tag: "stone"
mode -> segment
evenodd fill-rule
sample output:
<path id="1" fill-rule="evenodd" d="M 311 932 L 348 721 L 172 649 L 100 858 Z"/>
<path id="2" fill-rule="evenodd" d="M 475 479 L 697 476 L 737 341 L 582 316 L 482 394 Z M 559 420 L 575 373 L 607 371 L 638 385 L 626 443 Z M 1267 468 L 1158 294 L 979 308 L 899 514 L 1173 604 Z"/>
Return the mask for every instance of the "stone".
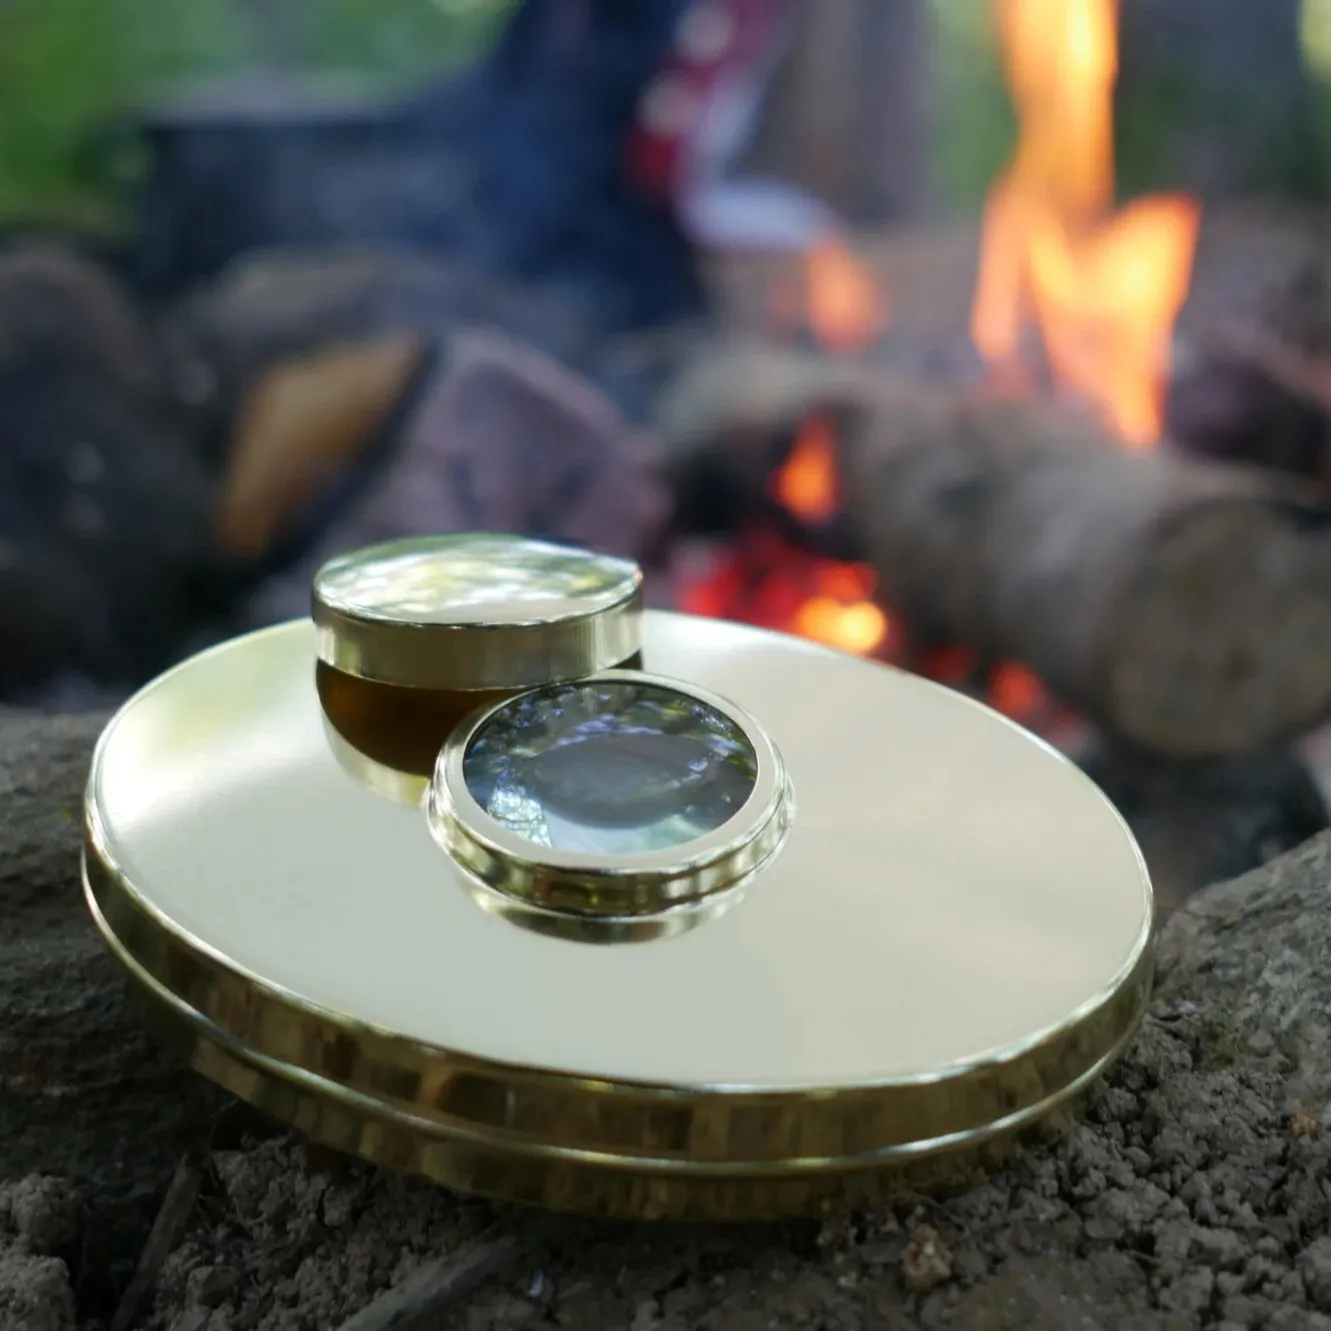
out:
<path id="1" fill-rule="evenodd" d="M 206 1135 L 223 1100 L 161 1051 L 126 1003 L 123 979 L 90 921 L 79 885 L 82 796 L 93 745 L 106 719 L 105 715 L 51 718 L 0 709 L 0 918 L 6 922 L 0 932 L 0 1182 L 56 1175 L 75 1186 L 88 1213 L 90 1250 L 115 1271 L 132 1265 L 159 1195 L 186 1145 Z M 14 1220 L 49 1238 L 69 1221 L 50 1210 L 52 1183 L 30 1181 L 20 1187 Z"/>
<path id="2" fill-rule="evenodd" d="M 8 1189 L 8 1208 L 14 1227 L 32 1252 L 41 1255 L 56 1255 L 72 1246 L 78 1238 L 81 1226 L 81 1201 L 67 1180 L 54 1177 L 35 1175 L 21 1180 Z"/>
<path id="3" fill-rule="evenodd" d="M 917 1231 L 902 1255 L 902 1272 L 907 1289 L 917 1293 L 924 1293 L 949 1279 L 952 1273 L 952 1255 L 935 1230 L 925 1225 Z"/>
<path id="4" fill-rule="evenodd" d="M 1323 1236 L 1313 1241 L 1300 1255 L 1298 1265 L 1310 1302 L 1321 1311 L 1331 1314 L 1331 1236 Z"/>
<path id="5" fill-rule="evenodd" d="M 74 1294 L 64 1262 L 54 1258 L 34 1256 L 5 1245 L 0 1238 L 0 1312 L 4 1317 L 3 1325 L 23 1331 L 77 1331 L 78 1324 Z"/>
<path id="6" fill-rule="evenodd" d="M 427 533 L 481 530 L 518 533 L 642 559 L 651 553 L 664 532 L 671 500 L 648 439 L 593 385 L 552 358 L 497 333 L 471 331 L 446 339 L 403 403 L 392 447 L 339 496 L 296 562 L 263 583 L 249 603 L 249 618 L 255 625 L 307 614 L 310 582 L 318 567 L 332 555 L 384 540 Z"/>
<path id="7" fill-rule="evenodd" d="M 211 478 L 167 383 L 161 346 L 147 317 L 104 267 L 72 254 L 21 245 L 0 257 L 0 493 L 0 701 L 29 700 L 63 673 L 100 685 L 132 685 L 166 664 L 192 621 L 214 570 L 210 546 L 213 500 Z"/>

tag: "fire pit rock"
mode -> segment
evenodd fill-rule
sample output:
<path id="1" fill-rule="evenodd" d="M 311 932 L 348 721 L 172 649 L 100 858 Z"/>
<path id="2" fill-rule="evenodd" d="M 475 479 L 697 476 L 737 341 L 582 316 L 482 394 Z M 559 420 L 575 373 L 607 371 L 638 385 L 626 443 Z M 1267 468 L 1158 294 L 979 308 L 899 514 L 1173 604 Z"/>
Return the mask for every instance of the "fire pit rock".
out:
<path id="1" fill-rule="evenodd" d="M 1074 1129 L 961 1195 L 934 1203 L 910 1197 L 871 1215 L 765 1229 L 688 1229 L 538 1220 L 345 1162 L 330 1170 L 288 1137 L 217 1138 L 214 1113 L 185 1114 L 186 1091 L 209 1099 L 195 1079 L 158 1059 L 123 1004 L 119 981 L 83 914 L 77 886 L 78 802 L 96 722 L 0 715 L 0 906 L 8 923 L 0 968 L 0 1181 L 37 1173 L 62 1176 L 80 1193 L 88 1222 L 82 1243 L 51 1256 L 22 1233 L 10 1186 L 0 1210 L 0 1295 L 43 1290 L 45 1324 L 59 1329 L 107 1316 L 127 1281 L 124 1247 L 145 1241 L 144 1189 L 164 1187 L 182 1150 L 217 1146 L 200 1171 L 199 1203 L 185 1213 L 133 1326 L 240 1331 L 335 1327 L 357 1313 L 362 1327 L 388 1326 L 387 1292 L 434 1288 L 433 1325 L 680 1328 L 756 1325 L 1007 1328 L 1167 1331 L 1246 1326 L 1324 1331 L 1331 1326 L 1331 1197 L 1331 836 L 1322 836 L 1254 873 L 1199 893 L 1170 920 L 1159 941 L 1159 989 L 1147 1025 Z M 494 1221 L 528 1238 L 504 1247 L 484 1235 Z M 59 1281 L 81 1292 L 74 1314 Z"/>

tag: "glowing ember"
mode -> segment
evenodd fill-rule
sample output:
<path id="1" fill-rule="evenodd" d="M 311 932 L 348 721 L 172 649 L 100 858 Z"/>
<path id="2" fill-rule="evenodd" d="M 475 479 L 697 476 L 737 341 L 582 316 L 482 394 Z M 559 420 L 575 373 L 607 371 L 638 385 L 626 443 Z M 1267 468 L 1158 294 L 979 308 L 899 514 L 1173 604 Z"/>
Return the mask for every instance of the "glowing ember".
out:
<path id="1" fill-rule="evenodd" d="M 744 534 L 706 572 L 687 583 L 679 597 L 680 608 L 690 613 L 743 620 L 754 625 L 797 634 L 857 655 L 885 655 L 891 643 L 891 626 L 887 614 L 872 600 L 877 578 L 871 567 L 819 558 L 771 534 L 757 531 Z"/>
<path id="2" fill-rule="evenodd" d="M 972 322 L 974 345 L 992 365 L 1011 364 L 1019 355 L 1022 332 L 1032 321 L 1039 327 L 1051 369 L 1058 380 L 1096 403 L 1128 443 L 1145 446 L 1158 440 L 1172 326 L 1186 296 L 1199 222 L 1197 204 L 1178 195 L 1151 197 L 1111 214 L 1113 187 L 1112 90 L 1117 71 L 1116 0 L 995 0 L 1007 78 L 1020 125 L 1013 161 L 991 193 L 986 212 Z"/>
<path id="3" fill-rule="evenodd" d="M 834 516 L 839 505 L 839 498 L 836 469 L 836 443 L 832 423 L 823 417 L 808 418 L 801 430 L 788 460 L 772 477 L 771 493 L 786 509 L 806 523 L 813 525 L 824 523 Z"/>
<path id="4" fill-rule="evenodd" d="M 812 247 L 805 257 L 807 319 L 813 335 L 821 347 L 838 354 L 855 355 L 870 347 L 884 329 L 887 318 L 886 299 L 875 280 L 839 241 L 827 240 Z"/>
<path id="5" fill-rule="evenodd" d="M 882 655 L 892 636 L 888 616 L 874 600 L 876 576 L 869 566 L 827 560 L 790 544 L 771 533 L 751 532 L 743 534 L 733 551 L 705 575 L 683 588 L 680 607 L 691 612 L 740 619 L 759 626 L 795 633 L 854 654 Z M 887 325 L 887 301 L 873 278 L 839 241 L 827 240 L 808 251 L 804 264 L 803 321 L 821 347 L 837 355 L 855 355 L 870 347 Z M 833 518 L 840 508 L 836 437 L 832 420 L 815 414 L 804 422 L 788 460 L 772 477 L 768 491 L 776 501 L 808 527 L 818 527 Z M 772 314 L 786 323 L 785 290 L 772 291 Z"/>
<path id="6" fill-rule="evenodd" d="M 876 573 L 867 565 L 819 561 L 814 570 L 816 593 L 802 602 L 794 618 L 792 629 L 801 635 L 854 654 L 871 655 L 884 646 L 888 640 L 889 622 L 885 613 L 871 598 L 877 583 Z"/>
<path id="7" fill-rule="evenodd" d="M 847 605 L 825 596 L 815 596 L 804 602 L 797 613 L 792 628 L 800 635 L 855 654 L 870 655 L 887 639 L 888 620 L 881 608 L 871 602 L 863 602 Z"/>
<path id="8" fill-rule="evenodd" d="M 991 673 L 988 686 L 988 699 L 992 706 L 1009 717 L 1019 721 L 1032 719 L 1046 703 L 1046 695 L 1043 685 L 1031 671 L 1017 662 L 1007 661 L 997 665 Z"/>

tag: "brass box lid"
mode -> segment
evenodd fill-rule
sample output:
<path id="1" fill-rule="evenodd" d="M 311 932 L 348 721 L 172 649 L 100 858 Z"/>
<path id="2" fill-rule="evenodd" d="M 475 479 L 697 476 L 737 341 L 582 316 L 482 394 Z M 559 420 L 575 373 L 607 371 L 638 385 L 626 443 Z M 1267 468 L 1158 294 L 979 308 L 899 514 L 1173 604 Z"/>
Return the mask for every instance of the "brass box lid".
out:
<path id="1" fill-rule="evenodd" d="M 484 533 L 407 538 L 344 554 L 327 562 L 313 580 L 312 603 L 319 659 L 346 674 L 382 683 L 439 690 L 517 689 L 577 677 L 622 664 L 639 651 L 642 573 L 634 561 L 518 536 Z"/>

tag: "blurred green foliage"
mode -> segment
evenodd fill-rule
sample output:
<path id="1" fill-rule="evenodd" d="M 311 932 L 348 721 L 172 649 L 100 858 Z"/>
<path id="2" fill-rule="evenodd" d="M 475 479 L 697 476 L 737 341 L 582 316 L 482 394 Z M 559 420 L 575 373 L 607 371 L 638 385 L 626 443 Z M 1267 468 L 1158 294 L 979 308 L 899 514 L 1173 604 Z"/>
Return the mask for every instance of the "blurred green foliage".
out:
<path id="1" fill-rule="evenodd" d="M 146 98 L 160 85 L 262 66 L 340 72 L 401 82 L 444 69 L 470 56 L 502 17 L 509 0 L 0 0 L 0 218 L 97 222 L 107 205 L 89 175 L 85 147 L 93 130 L 113 114 Z"/>
<path id="2" fill-rule="evenodd" d="M 983 0 L 933 0 L 933 55 L 937 70 L 934 98 L 935 186 L 941 204 L 950 211 L 972 212 L 980 206 L 988 186 L 1011 153 L 1015 125 L 997 53 L 990 6 Z"/>
<path id="3" fill-rule="evenodd" d="M 419 78 L 469 58 L 502 19 L 511 0 L 0 0 L 0 217 L 96 222 L 105 216 L 107 201 L 89 172 L 84 148 L 92 131 L 116 111 L 142 100 L 161 84 L 220 75 L 258 65 L 349 73 L 396 82 Z M 934 0 L 940 73 L 937 121 L 939 189 L 944 202 L 961 209 L 976 205 L 1010 146 L 1011 123 L 983 0 Z"/>
<path id="4" fill-rule="evenodd" d="M 107 194 L 90 175 L 84 148 L 91 131 L 118 110 L 142 100 L 163 83 L 263 66 L 348 74 L 398 84 L 445 69 L 472 56 L 492 33 L 514 0 L 0 0 L 0 217 L 89 222 L 107 216 Z M 1011 148 L 1013 124 L 994 47 L 990 5 L 984 0 L 931 0 L 934 17 L 936 186 L 940 202 L 950 211 L 973 212 Z M 1304 0 L 1305 44 L 1323 90 L 1331 87 L 1331 0 Z M 1150 127 L 1128 126 L 1123 145 L 1126 159 L 1134 143 L 1151 139 Z M 1138 171 L 1131 160 L 1123 160 L 1119 175 L 1129 184 Z"/>

